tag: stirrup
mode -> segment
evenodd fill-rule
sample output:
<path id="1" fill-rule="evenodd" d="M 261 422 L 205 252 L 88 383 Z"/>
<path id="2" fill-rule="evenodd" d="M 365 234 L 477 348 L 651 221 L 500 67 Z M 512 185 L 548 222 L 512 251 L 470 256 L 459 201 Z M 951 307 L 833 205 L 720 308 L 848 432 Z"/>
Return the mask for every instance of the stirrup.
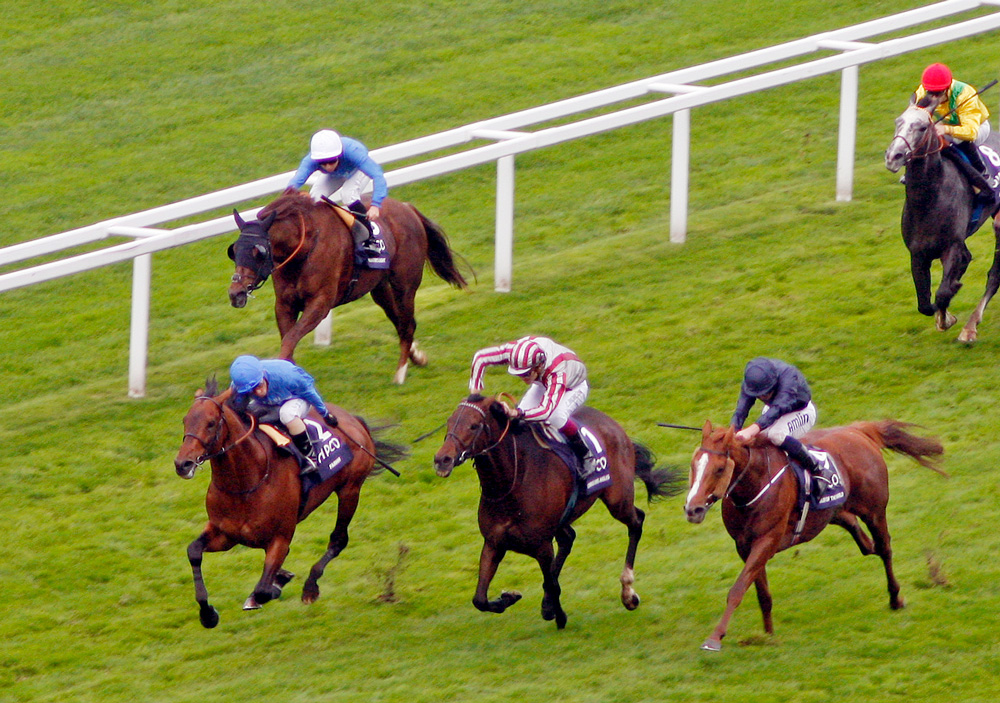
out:
<path id="1" fill-rule="evenodd" d="M 317 472 L 319 469 L 318 465 L 312 457 L 308 455 L 303 455 L 304 460 L 304 464 L 300 470 L 300 476 L 315 472 Z"/>

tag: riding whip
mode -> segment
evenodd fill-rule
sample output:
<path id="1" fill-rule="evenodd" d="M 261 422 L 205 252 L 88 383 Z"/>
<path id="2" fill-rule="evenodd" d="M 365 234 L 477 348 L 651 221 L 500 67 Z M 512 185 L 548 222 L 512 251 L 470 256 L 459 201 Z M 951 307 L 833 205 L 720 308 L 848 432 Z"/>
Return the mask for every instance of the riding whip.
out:
<path id="1" fill-rule="evenodd" d="M 412 443 L 417 443 L 429 437 L 442 429 L 446 426 L 447 422 L 446 422 L 433 429 L 421 435 L 415 439 L 410 442 Z"/>
<path id="2" fill-rule="evenodd" d="M 940 122 L 949 117 L 960 107 L 973 98 L 979 96 L 991 88 L 999 82 L 996 78 L 988 83 L 982 88 L 977 91 L 971 96 L 953 108 L 947 113 L 936 120 L 936 122 Z"/>
<path id="3" fill-rule="evenodd" d="M 658 422 L 657 425 L 662 427 L 695 431 L 701 431 L 702 428 L 684 425 L 668 423 Z"/>

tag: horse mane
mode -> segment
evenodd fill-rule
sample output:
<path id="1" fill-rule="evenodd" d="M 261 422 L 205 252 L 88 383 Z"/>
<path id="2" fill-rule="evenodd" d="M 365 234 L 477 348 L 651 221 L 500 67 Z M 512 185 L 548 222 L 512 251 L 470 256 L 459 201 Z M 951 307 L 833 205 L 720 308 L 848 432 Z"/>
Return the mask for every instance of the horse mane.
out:
<path id="1" fill-rule="evenodd" d="M 260 210 L 258 214 L 258 219 L 262 219 L 274 211 L 277 220 L 297 215 L 305 216 L 313 210 L 316 204 L 308 194 L 297 191 L 283 194 Z"/>

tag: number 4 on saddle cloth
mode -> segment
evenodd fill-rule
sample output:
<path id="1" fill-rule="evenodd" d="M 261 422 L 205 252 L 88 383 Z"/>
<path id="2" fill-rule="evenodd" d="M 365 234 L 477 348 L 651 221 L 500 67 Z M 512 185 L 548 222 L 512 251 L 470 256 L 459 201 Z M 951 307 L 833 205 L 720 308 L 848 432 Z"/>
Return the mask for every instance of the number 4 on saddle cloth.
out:
<path id="1" fill-rule="evenodd" d="M 391 263 L 385 238 L 381 228 L 377 223 L 369 221 L 371 228 L 372 247 L 379 255 L 368 255 L 358 247 L 355 247 L 354 253 L 355 265 L 371 269 L 382 270 L 390 269 Z M 323 201 L 330 205 L 346 224 L 349 230 L 353 232 L 354 228 L 358 227 L 365 228 L 353 212 L 324 197 Z"/>
<path id="2" fill-rule="evenodd" d="M 332 477 L 353 460 L 353 454 L 346 441 L 313 420 L 303 419 L 308 436 L 316 450 L 316 462 L 317 470 L 301 475 L 302 486 L 301 491 L 304 496 L 314 487 Z M 306 467 L 305 458 L 286 435 L 274 426 L 262 424 L 260 428 L 268 434 L 282 450 L 295 457 L 301 469 Z"/>
<path id="3" fill-rule="evenodd" d="M 806 471 L 793 460 L 788 460 L 799 483 L 799 505 L 803 507 L 807 500 L 813 509 L 826 509 L 841 506 L 846 500 L 846 492 L 840 472 L 833 459 L 827 452 L 811 447 L 806 447 L 810 454 L 816 461 L 818 471 L 811 473 Z"/>
<path id="4" fill-rule="evenodd" d="M 586 497 L 604 488 L 611 483 L 611 479 L 606 452 L 597 437 L 584 426 L 580 426 L 579 433 L 593 457 L 590 467 L 583 467 L 562 433 L 546 424 L 533 422 L 529 424 L 533 435 L 540 446 L 547 448 L 556 453 L 570 470 L 577 480 L 577 493 Z"/>

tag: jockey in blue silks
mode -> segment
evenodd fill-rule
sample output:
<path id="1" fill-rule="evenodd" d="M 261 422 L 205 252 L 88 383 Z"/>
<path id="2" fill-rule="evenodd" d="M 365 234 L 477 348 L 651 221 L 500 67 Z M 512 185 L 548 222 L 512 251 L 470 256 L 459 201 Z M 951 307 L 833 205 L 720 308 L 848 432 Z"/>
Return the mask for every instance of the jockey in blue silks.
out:
<path id="1" fill-rule="evenodd" d="M 314 406 L 329 427 L 335 427 L 337 422 L 316 389 L 314 379 L 302 368 L 289 361 L 281 359 L 263 360 L 251 355 L 241 355 L 235 359 L 230 368 L 232 386 L 237 396 L 237 402 L 245 399 L 248 412 L 258 415 L 277 409 L 280 422 L 286 427 L 295 445 L 309 462 L 304 471 L 315 470 L 315 451 L 309 439 L 303 419 L 308 413 L 310 406 Z"/>
<path id="2" fill-rule="evenodd" d="M 812 402 L 811 390 L 804 376 L 796 367 L 776 359 L 758 357 L 747 363 L 737 405 L 731 420 L 731 426 L 738 431 L 735 436 L 741 442 L 750 442 L 758 433 L 763 433 L 770 442 L 784 451 L 803 468 L 813 474 L 818 468 L 815 460 L 799 439 L 815 425 L 818 413 Z M 751 426 L 742 429 L 751 408 L 759 398 L 765 405 L 762 414 Z"/>
<path id="3" fill-rule="evenodd" d="M 333 130 L 325 129 L 315 133 L 311 139 L 310 151 L 302 160 L 298 169 L 289 182 L 286 190 L 299 190 L 314 172 L 320 171 L 321 175 L 311 188 L 310 194 L 315 201 L 327 198 L 344 205 L 356 215 L 365 228 L 353 228 L 352 233 L 355 239 L 355 245 L 370 255 L 380 254 L 373 246 L 371 220 L 378 220 L 382 203 L 387 196 L 387 183 L 381 166 L 373 160 L 364 144 L 357 140 L 341 136 Z M 366 211 L 360 199 L 370 183 L 373 189 L 370 207 Z"/>

